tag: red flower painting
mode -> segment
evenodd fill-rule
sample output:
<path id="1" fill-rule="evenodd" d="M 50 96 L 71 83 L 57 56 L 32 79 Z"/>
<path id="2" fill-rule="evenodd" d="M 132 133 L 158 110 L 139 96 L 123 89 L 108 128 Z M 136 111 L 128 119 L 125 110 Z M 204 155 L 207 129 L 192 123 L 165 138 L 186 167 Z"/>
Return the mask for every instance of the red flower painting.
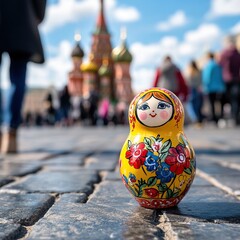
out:
<path id="1" fill-rule="evenodd" d="M 129 158 L 129 165 L 135 167 L 133 168 L 138 169 L 143 165 L 146 158 L 146 156 L 148 152 L 145 148 L 145 144 L 142 142 L 138 144 L 132 144 L 128 151 L 126 152 L 125 156 L 128 160 Z"/>
<path id="2" fill-rule="evenodd" d="M 158 197 L 159 193 L 159 191 L 154 188 L 149 188 L 144 190 L 147 196 L 151 197 L 152 198 Z"/>
<path id="3" fill-rule="evenodd" d="M 185 169 L 190 167 L 190 153 L 188 149 L 183 147 L 182 145 L 179 145 L 175 148 L 170 148 L 169 151 L 169 155 L 166 157 L 165 162 L 166 163 L 169 165 L 170 165 L 170 171 L 175 173 L 177 175 L 181 174 L 184 170 Z"/>

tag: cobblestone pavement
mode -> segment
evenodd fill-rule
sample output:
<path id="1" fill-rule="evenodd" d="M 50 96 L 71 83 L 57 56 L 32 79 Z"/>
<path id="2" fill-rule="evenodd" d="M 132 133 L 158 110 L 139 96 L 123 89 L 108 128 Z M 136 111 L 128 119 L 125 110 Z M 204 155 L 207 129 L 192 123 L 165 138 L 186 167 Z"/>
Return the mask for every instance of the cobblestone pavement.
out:
<path id="1" fill-rule="evenodd" d="M 119 151 L 128 133 L 128 127 L 90 128 L 85 127 L 59 128 L 20 129 L 20 153 L 16 155 L 4 155 L 0 161 L 0 239 L 126 239 L 218 239 L 240 239 L 240 128 L 234 128 L 218 129 L 212 126 L 202 128 L 186 127 L 185 132 L 195 149 L 197 157 L 197 175 L 189 192 L 177 207 L 165 210 L 153 210 L 141 208 L 130 195 L 121 182 L 117 168 Z"/>

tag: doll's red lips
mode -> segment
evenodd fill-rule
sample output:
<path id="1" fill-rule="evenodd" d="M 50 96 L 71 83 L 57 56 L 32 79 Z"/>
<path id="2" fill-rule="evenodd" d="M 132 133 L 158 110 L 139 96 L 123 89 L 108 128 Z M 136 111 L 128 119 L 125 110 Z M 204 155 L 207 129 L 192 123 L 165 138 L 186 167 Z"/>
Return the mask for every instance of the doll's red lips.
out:
<path id="1" fill-rule="evenodd" d="M 154 118 L 157 114 L 149 114 L 150 116 Z"/>

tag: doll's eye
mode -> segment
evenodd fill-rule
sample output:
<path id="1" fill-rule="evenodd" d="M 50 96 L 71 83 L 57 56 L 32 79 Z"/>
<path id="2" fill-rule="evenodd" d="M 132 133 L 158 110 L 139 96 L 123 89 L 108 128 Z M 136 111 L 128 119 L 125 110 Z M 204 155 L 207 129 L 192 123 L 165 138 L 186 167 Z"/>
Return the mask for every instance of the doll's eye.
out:
<path id="1" fill-rule="evenodd" d="M 146 110 L 151 108 L 147 105 L 149 104 L 144 104 L 140 106 L 139 109 L 142 110 Z"/>
<path id="2" fill-rule="evenodd" d="M 169 104 L 163 102 L 159 102 L 158 107 L 158 109 L 165 109 L 170 107 Z"/>

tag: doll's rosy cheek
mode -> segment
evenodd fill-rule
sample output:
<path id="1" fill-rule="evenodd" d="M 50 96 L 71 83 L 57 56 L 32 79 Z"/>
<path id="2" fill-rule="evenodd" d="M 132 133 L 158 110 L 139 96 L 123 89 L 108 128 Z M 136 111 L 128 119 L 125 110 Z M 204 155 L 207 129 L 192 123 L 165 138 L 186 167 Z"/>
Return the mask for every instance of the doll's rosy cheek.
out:
<path id="1" fill-rule="evenodd" d="M 160 114 L 160 118 L 165 120 L 169 118 L 169 113 L 166 111 L 161 111 Z"/>
<path id="2" fill-rule="evenodd" d="M 139 115 L 140 120 L 142 121 L 147 119 L 147 113 L 143 112 L 142 111 Z"/>

